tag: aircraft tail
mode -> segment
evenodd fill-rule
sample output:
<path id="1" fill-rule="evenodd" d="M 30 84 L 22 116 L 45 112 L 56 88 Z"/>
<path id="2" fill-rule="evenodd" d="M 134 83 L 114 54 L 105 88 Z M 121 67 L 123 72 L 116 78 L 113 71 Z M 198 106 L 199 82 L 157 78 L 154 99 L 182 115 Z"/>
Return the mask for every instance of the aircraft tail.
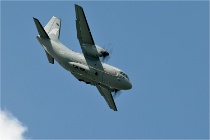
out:
<path id="1" fill-rule="evenodd" d="M 60 25 L 60 20 L 58 20 L 59 22 L 57 23 L 58 22 L 54 23 L 54 19 L 53 21 L 53 19 L 56 17 L 53 17 L 43 29 L 43 27 L 39 21 L 38 19 L 34 18 L 33 18 L 39 34 L 40 36 L 41 37 L 51 39 L 57 41 L 58 41 L 59 35 L 60 34 L 55 34 L 58 32 L 52 31 L 56 29 L 59 30 L 59 28 L 55 27 L 55 25 L 54 24 L 56 24 L 58 26 L 57 24 L 58 24 Z M 49 63 L 54 64 L 54 58 L 45 50 Z"/>
<path id="2" fill-rule="evenodd" d="M 34 18 L 33 18 L 37 29 L 39 33 L 40 36 L 45 38 L 49 38 L 48 34 L 46 33 L 43 27 L 39 21 L 38 19 Z"/>
<path id="3" fill-rule="evenodd" d="M 61 20 L 58 18 L 53 16 L 49 22 L 48 22 L 44 28 L 43 27 L 39 21 L 38 19 L 34 18 L 33 18 L 35 23 L 40 36 L 46 38 L 50 38 L 50 39 L 55 41 L 59 41 L 60 31 L 61 24 Z"/>
<path id="4" fill-rule="evenodd" d="M 49 22 L 48 22 L 44 28 L 44 29 L 50 38 L 51 39 L 55 41 L 59 41 L 60 31 L 61 24 L 61 20 L 58 18 L 54 16 L 53 16 Z"/>

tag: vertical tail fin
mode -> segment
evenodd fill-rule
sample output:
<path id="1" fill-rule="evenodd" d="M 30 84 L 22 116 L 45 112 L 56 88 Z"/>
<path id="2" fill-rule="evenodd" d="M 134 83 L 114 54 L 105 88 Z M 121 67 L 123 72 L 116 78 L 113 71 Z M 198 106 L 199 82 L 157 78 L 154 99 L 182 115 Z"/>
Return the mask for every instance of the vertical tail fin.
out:
<path id="1" fill-rule="evenodd" d="M 44 28 L 46 32 L 50 38 L 51 39 L 55 41 L 59 41 L 60 32 L 61 24 L 61 20 L 58 18 L 53 16 L 49 22 L 48 22 Z"/>

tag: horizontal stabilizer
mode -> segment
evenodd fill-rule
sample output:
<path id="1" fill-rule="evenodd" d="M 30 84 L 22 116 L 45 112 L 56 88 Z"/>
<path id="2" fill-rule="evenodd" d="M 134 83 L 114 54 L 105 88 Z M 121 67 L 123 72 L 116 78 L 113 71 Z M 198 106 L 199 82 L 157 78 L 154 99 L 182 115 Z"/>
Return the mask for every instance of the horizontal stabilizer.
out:
<path id="1" fill-rule="evenodd" d="M 54 58 L 46 51 L 45 50 L 49 63 L 54 64 Z"/>
<path id="2" fill-rule="evenodd" d="M 38 31 L 40 36 L 45 38 L 49 38 L 48 34 L 46 33 L 43 27 L 39 21 L 38 19 L 34 18 L 33 18 L 36 25 L 36 27 Z"/>

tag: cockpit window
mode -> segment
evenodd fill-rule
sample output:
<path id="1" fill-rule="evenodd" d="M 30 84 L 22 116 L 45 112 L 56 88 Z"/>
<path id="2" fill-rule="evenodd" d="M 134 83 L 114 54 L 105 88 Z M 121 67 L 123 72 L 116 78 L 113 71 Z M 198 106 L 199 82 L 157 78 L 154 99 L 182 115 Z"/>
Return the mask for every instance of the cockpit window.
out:
<path id="1" fill-rule="evenodd" d="M 127 78 L 128 80 L 129 78 L 128 77 L 125 73 L 121 71 L 120 74 Z"/>

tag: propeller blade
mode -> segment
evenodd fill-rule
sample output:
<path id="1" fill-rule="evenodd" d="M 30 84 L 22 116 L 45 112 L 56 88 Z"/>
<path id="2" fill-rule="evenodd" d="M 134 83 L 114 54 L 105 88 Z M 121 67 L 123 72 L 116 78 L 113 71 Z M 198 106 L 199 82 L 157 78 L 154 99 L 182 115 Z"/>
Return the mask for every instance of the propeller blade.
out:
<path id="1" fill-rule="evenodd" d="M 104 56 L 106 57 L 102 57 L 102 62 L 107 62 L 110 58 L 110 56 Z"/>
<path id="2" fill-rule="evenodd" d="M 105 52 L 102 58 L 102 62 L 107 62 L 110 58 L 110 54 L 113 52 L 113 48 L 111 43 L 109 43 L 105 45 L 104 46 L 103 48 L 108 52 Z"/>
<path id="3" fill-rule="evenodd" d="M 115 99 L 121 95 L 122 91 L 120 90 L 115 89 L 113 93 L 113 98 Z"/>

